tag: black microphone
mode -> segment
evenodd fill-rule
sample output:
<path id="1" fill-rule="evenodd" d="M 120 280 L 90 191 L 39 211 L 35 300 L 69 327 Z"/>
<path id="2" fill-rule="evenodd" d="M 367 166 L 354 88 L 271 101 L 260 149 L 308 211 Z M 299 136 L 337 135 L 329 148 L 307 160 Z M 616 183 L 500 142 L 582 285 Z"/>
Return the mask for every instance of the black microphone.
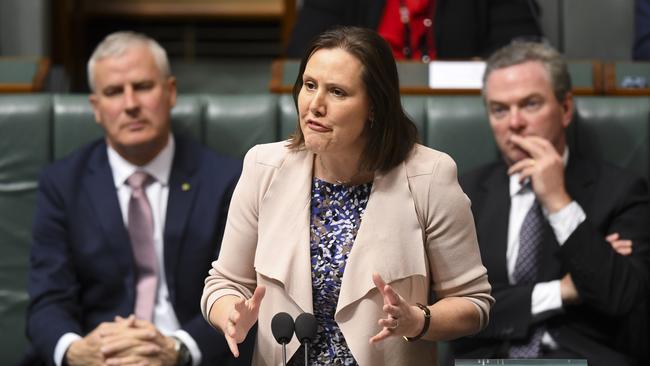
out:
<path id="1" fill-rule="evenodd" d="M 287 365 L 286 352 L 286 344 L 290 342 L 294 332 L 294 321 L 292 317 L 288 313 L 284 312 L 277 313 L 272 319 L 271 326 L 273 335 L 277 342 L 282 345 L 283 357 L 283 365 Z"/>
<path id="2" fill-rule="evenodd" d="M 296 336 L 300 342 L 300 343 L 304 345 L 305 366 L 308 366 L 308 344 L 313 341 L 316 335 L 317 331 L 317 321 L 314 315 L 309 313 L 302 313 L 296 318 L 295 325 L 295 330 Z"/>

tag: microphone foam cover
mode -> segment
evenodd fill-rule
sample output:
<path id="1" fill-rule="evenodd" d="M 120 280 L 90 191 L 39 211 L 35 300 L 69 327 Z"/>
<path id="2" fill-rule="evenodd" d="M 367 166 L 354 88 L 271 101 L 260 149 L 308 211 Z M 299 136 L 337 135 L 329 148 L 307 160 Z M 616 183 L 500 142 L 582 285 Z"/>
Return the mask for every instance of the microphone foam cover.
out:
<path id="1" fill-rule="evenodd" d="M 272 332 L 274 337 L 278 343 L 283 344 L 289 343 L 289 342 L 293 336 L 294 330 L 294 322 L 292 317 L 288 313 L 284 312 L 280 312 L 275 315 L 272 319 L 271 324 Z"/>
<path id="2" fill-rule="evenodd" d="M 314 315 L 309 313 L 302 313 L 296 318 L 295 325 L 295 330 L 296 336 L 301 343 L 309 342 L 315 339 L 317 331 L 317 321 Z"/>

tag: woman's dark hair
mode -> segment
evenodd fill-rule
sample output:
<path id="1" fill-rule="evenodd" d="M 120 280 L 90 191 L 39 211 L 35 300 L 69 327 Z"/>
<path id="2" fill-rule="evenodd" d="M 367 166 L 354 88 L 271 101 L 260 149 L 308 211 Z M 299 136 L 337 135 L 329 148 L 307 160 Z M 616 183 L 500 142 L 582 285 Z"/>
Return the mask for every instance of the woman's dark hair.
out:
<path id="1" fill-rule="evenodd" d="M 370 115 L 373 120 L 365 125 L 364 132 L 367 137 L 367 143 L 361 157 L 359 169 L 387 171 L 404 161 L 418 138 L 417 128 L 411 119 L 407 116 L 402 108 L 399 91 L 399 83 L 396 65 L 390 47 L 376 32 L 369 29 L 356 27 L 337 27 L 321 34 L 312 41 L 301 61 L 298 75 L 293 88 L 294 103 L 298 112 L 298 97 L 303 85 L 303 73 L 310 58 L 317 50 L 339 48 L 349 53 L 359 60 L 363 67 L 361 78 L 370 101 Z M 298 116 L 297 129 L 290 138 L 289 147 L 294 150 L 304 147 L 304 138 L 300 126 L 300 117 Z"/>

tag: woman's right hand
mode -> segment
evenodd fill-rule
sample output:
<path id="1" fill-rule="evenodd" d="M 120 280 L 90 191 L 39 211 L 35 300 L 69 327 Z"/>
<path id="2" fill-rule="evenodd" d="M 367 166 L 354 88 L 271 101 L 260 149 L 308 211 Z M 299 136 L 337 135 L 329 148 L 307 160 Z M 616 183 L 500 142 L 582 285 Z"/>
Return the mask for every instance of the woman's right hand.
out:
<path id="1" fill-rule="evenodd" d="M 261 285 L 256 288 L 251 299 L 245 300 L 240 298 L 234 303 L 228 315 L 227 322 L 224 332 L 225 337 L 231 351 L 235 357 L 239 357 L 238 344 L 244 341 L 249 331 L 257 321 L 261 302 L 265 295 L 265 286 Z"/>

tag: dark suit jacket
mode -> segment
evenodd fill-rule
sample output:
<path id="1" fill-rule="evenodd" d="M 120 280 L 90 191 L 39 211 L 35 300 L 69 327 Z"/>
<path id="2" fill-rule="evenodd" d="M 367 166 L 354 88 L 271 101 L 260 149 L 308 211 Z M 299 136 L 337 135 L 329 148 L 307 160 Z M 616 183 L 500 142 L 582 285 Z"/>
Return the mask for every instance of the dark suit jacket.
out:
<path id="1" fill-rule="evenodd" d="M 457 59 L 488 56 L 491 52 L 505 45 L 518 36 L 542 36 L 537 17 L 537 5 L 535 0 L 436 0 L 434 27 L 435 45 L 438 59 Z M 287 57 L 301 58 L 311 39 L 332 26 L 341 25 L 359 26 L 377 30 L 383 14 L 385 0 L 305 0 L 296 21 L 287 49 Z"/>
<path id="2" fill-rule="evenodd" d="M 636 0 L 635 5 L 635 30 L 633 50 L 633 58 L 636 60 L 650 60 L 650 0 Z"/>
<path id="3" fill-rule="evenodd" d="M 134 260 L 128 233 L 123 221 L 108 159 L 105 141 L 101 139 L 46 168 L 40 178 L 33 232 L 29 281 L 30 300 L 27 317 L 27 332 L 33 348 L 44 362 L 52 364 L 54 349 L 59 338 L 68 331 L 85 335 L 103 321 L 112 321 L 116 315 L 127 316 L 134 312 L 135 292 Z M 230 355 L 224 337 L 211 328 L 201 315 L 199 304 L 204 281 L 211 264 L 218 254 L 230 196 L 240 173 L 241 163 L 217 155 L 196 143 L 176 137 L 176 147 L 169 182 L 169 194 L 164 237 L 164 266 L 171 302 L 182 328 L 194 338 L 203 354 L 203 365 L 225 364 Z M 190 190 L 181 189 L 184 183 L 189 183 Z M 241 365 L 249 364 L 245 356 Z"/>
<path id="4" fill-rule="evenodd" d="M 586 212 L 586 220 L 580 224 L 563 245 L 559 247 L 549 224 L 544 239 L 542 282 L 562 278 L 567 272 L 571 274 L 582 301 L 581 305 L 565 306 L 564 313 L 543 319 L 552 337 L 564 348 L 589 360 L 589 365 L 636 365 L 634 346 L 646 349 L 647 335 L 645 325 L 636 330 L 637 334 L 630 334 L 629 321 L 642 322 L 645 317 L 643 305 L 648 291 L 648 259 L 650 255 L 648 220 L 647 186 L 643 180 L 610 165 L 598 163 L 571 155 L 565 178 L 568 193 Z M 469 173 L 461 179 L 461 185 L 472 201 L 472 205 L 483 263 L 486 267 L 496 302 L 491 311 L 489 326 L 477 335 L 454 342 L 456 357 L 502 357 L 507 354 L 509 340 L 524 339 L 535 322 L 530 313 L 533 286 L 509 285 L 506 266 L 506 254 L 510 199 L 508 178 L 505 163 L 497 162 Z M 616 254 L 604 237 L 613 232 L 633 241 L 633 254 L 627 257 Z"/>

